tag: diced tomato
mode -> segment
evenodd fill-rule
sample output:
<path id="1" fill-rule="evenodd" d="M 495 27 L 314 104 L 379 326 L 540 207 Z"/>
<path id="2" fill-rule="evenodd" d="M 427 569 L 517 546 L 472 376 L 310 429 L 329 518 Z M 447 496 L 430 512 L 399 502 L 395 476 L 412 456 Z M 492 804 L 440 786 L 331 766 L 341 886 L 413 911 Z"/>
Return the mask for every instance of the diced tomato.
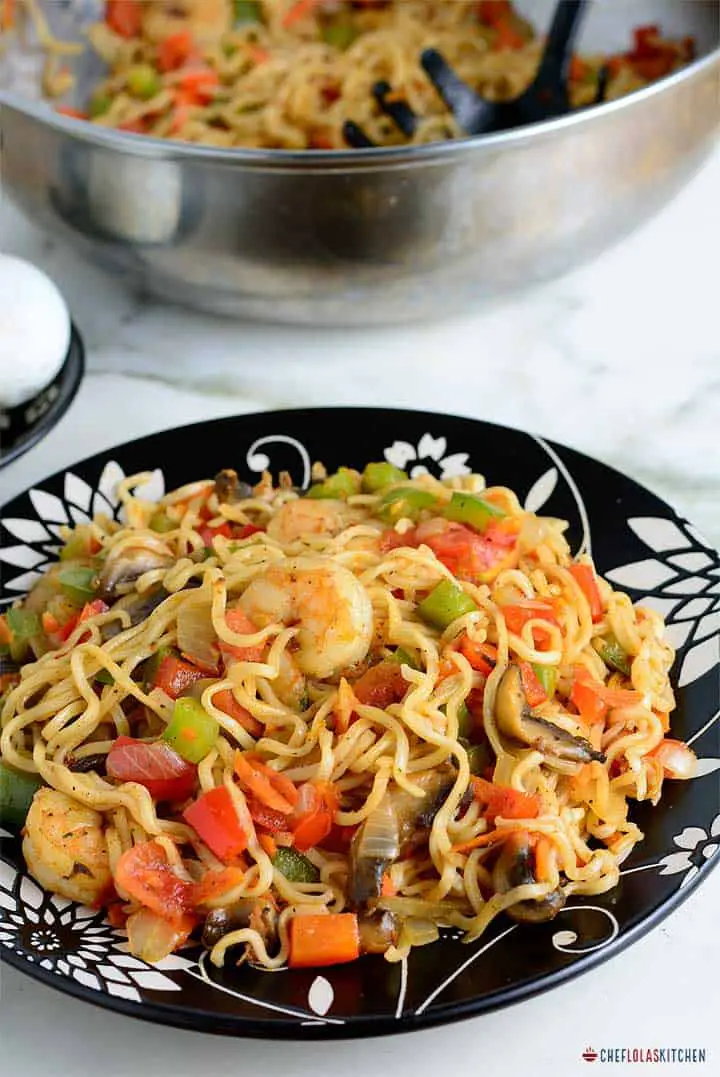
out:
<path id="1" fill-rule="evenodd" d="M 570 80 L 576 82 L 582 82 L 587 76 L 590 70 L 588 64 L 575 54 L 570 61 L 569 76 Z"/>
<path id="2" fill-rule="evenodd" d="M 328 128 L 324 128 L 316 130 L 310 134 L 308 140 L 310 148 L 329 150 L 333 149 L 335 144 L 333 137 L 332 130 Z"/>
<path id="3" fill-rule="evenodd" d="M 559 627 L 557 616 L 557 603 L 554 599 L 535 600 L 521 599 L 510 605 L 500 607 L 504 617 L 508 631 L 520 636 L 524 627 L 530 620 L 540 620 L 545 621 L 552 625 Z M 540 625 L 533 628 L 533 637 L 536 646 L 543 647 L 549 639 L 549 634 Z"/>
<path id="4" fill-rule="evenodd" d="M 547 695 L 543 686 L 534 671 L 530 663 L 520 661 L 519 666 L 523 690 L 527 701 L 530 707 L 535 707 L 547 701 Z"/>
<path id="5" fill-rule="evenodd" d="M 339 802 L 339 798 L 335 789 L 330 782 L 310 782 L 304 784 L 299 791 L 298 803 L 291 819 L 295 847 L 302 852 L 322 843 L 330 833 Z"/>
<path id="6" fill-rule="evenodd" d="M 414 528 L 402 535 L 393 529 L 387 529 L 380 534 L 379 546 L 381 553 L 386 553 L 398 548 L 406 546 L 412 547 L 417 545 Z"/>
<path id="7" fill-rule="evenodd" d="M 406 694 L 408 687 L 408 683 L 402 676 L 401 664 L 391 659 L 386 659 L 368 669 L 352 686 L 353 692 L 359 702 L 371 706 L 381 709 L 385 709 L 393 703 L 400 702 Z"/>
<path id="8" fill-rule="evenodd" d="M 251 797 L 248 801 L 248 807 L 251 817 L 256 824 L 273 833 L 281 832 L 288 829 L 288 814 L 271 808 L 255 798 Z"/>
<path id="9" fill-rule="evenodd" d="M 257 533 L 263 533 L 265 529 L 252 524 L 245 524 L 247 525 L 242 525 L 237 528 L 233 537 L 238 540 L 246 539 Z"/>
<path id="10" fill-rule="evenodd" d="M 245 646 L 240 646 L 220 640 L 220 649 L 226 665 L 231 661 L 239 661 L 258 662 L 262 660 L 265 648 L 263 643 Z M 228 627 L 231 631 L 241 635 L 255 634 L 258 629 L 240 607 L 226 609 L 225 618 Z"/>
<path id="11" fill-rule="evenodd" d="M 477 4 L 477 12 L 479 20 L 485 25 L 493 27 L 499 23 L 505 21 L 511 14 L 511 9 L 510 0 L 480 0 Z"/>
<path id="12" fill-rule="evenodd" d="M 288 28 L 309 14 L 313 7 L 319 3 L 319 0 L 296 0 L 296 2 L 291 6 L 283 17 L 282 24 L 285 28 Z"/>
<path id="13" fill-rule="evenodd" d="M 236 700 L 232 690 L 228 689 L 215 693 L 212 701 L 217 708 L 239 723 L 252 736 L 256 738 L 261 736 L 264 728 L 260 722 L 251 715 L 249 711 Z"/>
<path id="14" fill-rule="evenodd" d="M 194 54 L 195 48 L 193 39 L 188 30 L 183 30 L 169 36 L 159 44 L 157 55 L 157 66 L 160 72 L 165 73 L 180 67 Z"/>
<path id="15" fill-rule="evenodd" d="M 485 689 L 485 681 L 483 683 L 472 688 L 468 694 L 465 701 L 468 709 L 475 719 L 482 719 Z"/>
<path id="16" fill-rule="evenodd" d="M 348 826 L 342 826 L 333 823 L 330 831 L 322 841 L 322 848 L 327 851 L 339 853 L 347 853 L 351 844 L 353 838 L 358 829 L 358 825 Z"/>
<path id="17" fill-rule="evenodd" d="M 196 666 L 173 655 L 166 655 L 160 662 L 154 682 L 154 687 L 161 688 L 171 699 L 177 699 L 192 683 L 205 677 L 206 673 Z"/>
<path id="18" fill-rule="evenodd" d="M 130 737 L 122 736 L 116 739 L 108 754 L 106 765 L 108 776 L 120 782 L 135 782 L 146 787 L 155 801 L 180 800 L 191 795 L 197 783 L 197 767 L 183 759 L 166 742 L 147 743 Z"/>
<path id="19" fill-rule="evenodd" d="M 151 840 L 134 846 L 121 855 L 115 870 L 116 885 L 137 902 L 175 923 L 183 923 L 186 915 L 192 909 L 193 897 L 193 885 L 175 874 L 168 862 L 165 851 L 158 842 Z"/>
<path id="20" fill-rule="evenodd" d="M 597 691 L 597 687 L 592 685 L 588 679 L 575 677 L 573 682 L 569 699 L 576 707 L 581 718 L 586 722 L 593 724 L 604 720 L 607 712 L 607 706 Z"/>
<path id="21" fill-rule="evenodd" d="M 474 670 L 482 673 L 485 677 L 489 677 L 495 666 L 497 658 L 497 649 L 494 645 L 487 643 L 477 643 L 464 634 L 460 640 L 459 649 Z"/>
<path id="22" fill-rule="evenodd" d="M 658 760 L 662 767 L 665 777 L 678 780 L 683 780 L 691 778 L 695 775 L 698 760 L 694 752 L 683 742 L 666 737 L 649 755 Z"/>
<path id="23" fill-rule="evenodd" d="M 118 129 L 126 132 L 143 134 L 147 133 L 148 127 L 148 122 L 146 117 L 141 117 L 133 120 L 125 121 L 118 125 Z"/>
<path id="24" fill-rule="evenodd" d="M 142 24 L 142 7 L 138 0 L 107 0 L 105 18 L 107 25 L 119 36 L 129 39 L 139 35 Z"/>
<path id="25" fill-rule="evenodd" d="M 360 946 L 358 920 L 356 913 L 331 913 L 327 914 L 295 915 L 290 922 L 290 946 L 288 963 L 291 968 L 320 967 L 354 961 L 360 956 Z"/>
<path id="26" fill-rule="evenodd" d="M 79 623 L 83 623 L 93 617 L 106 612 L 110 609 L 109 605 L 99 598 L 85 604 L 79 616 Z"/>
<path id="27" fill-rule="evenodd" d="M 535 818 L 539 814 L 542 804 L 539 796 L 535 794 L 526 794 L 511 787 L 499 785 L 476 776 L 472 776 L 471 781 L 475 798 L 481 805 L 483 815 L 487 818 L 490 825 L 494 825 L 496 817 L 500 816 L 504 818 L 513 819 Z"/>
<path id="28" fill-rule="evenodd" d="M 203 542 L 206 547 L 211 548 L 213 544 L 213 539 L 217 536 L 221 536 L 228 539 L 232 538 L 232 532 L 230 523 L 226 521 L 215 527 L 205 526 L 199 529 L 199 533 Z"/>
<path id="29" fill-rule="evenodd" d="M 14 27 L 16 10 L 15 10 L 16 0 L 0 0 L 0 27 L 8 30 Z"/>
<path id="30" fill-rule="evenodd" d="M 593 623 L 601 622 L 603 615 L 603 605 L 594 570 L 591 565 L 583 563 L 571 565 L 569 571 L 584 594 L 590 607 L 591 616 Z"/>
<path id="31" fill-rule="evenodd" d="M 514 27 L 510 19 L 499 22 L 495 26 L 496 36 L 494 46 L 496 50 L 505 49 L 515 50 L 523 48 L 526 43 L 525 39 Z"/>
<path id="32" fill-rule="evenodd" d="M 231 795 L 225 786 L 219 786 L 202 795 L 199 799 L 184 810 L 183 816 L 188 824 L 193 827 L 202 840 L 217 857 L 226 862 L 236 857 L 247 848 L 247 836 L 241 824 L 234 806 Z"/>
<path id="33" fill-rule="evenodd" d="M 462 524 L 435 518 L 419 525 L 415 530 L 413 545 L 424 544 L 430 547 L 441 562 L 459 579 L 475 582 L 489 582 L 505 567 L 509 566 L 515 559 L 516 534 L 492 525 L 481 535 Z"/>
<path id="34" fill-rule="evenodd" d="M 107 905 L 106 910 L 107 919 L 112 926 L 121 929 L 125 927 L 128 916 L 120 902 L 116 901 Z"/>

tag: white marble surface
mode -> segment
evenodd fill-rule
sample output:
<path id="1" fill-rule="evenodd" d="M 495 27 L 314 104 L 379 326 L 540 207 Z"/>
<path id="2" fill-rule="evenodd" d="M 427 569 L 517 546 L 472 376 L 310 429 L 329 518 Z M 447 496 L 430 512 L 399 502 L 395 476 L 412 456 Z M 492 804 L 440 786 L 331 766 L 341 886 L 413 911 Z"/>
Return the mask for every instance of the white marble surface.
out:
<path id="1" fill-rule="evenodd" d="M 601 458 L 638 478 L 671 502 L 720 544 L 720 344 L 717 252 L 720 244 L 720 152 L 663 215 L 602 259 L 520 300 L 432 326 L 323 332 L 222 321 L 132 296 L 61 244 L 36 231 L 5 202 L 0 205 L 0 250 L 27 256 L 49 272 L 65 292 L 88 348 L 89 374 L 71 411 L 43 443 L 0 475 L 0 502 L 55 469 L 128 437 L 205 417 L 266 407 L 342 403 L 414 406 L 461 413 L 530 428 Z M 711 1053 L 703 1072 L 719 1072 L 720 1034 L 717 1023 L 720 871 L 680 910 L 620 958 L 539 999 L 456 1026 L 370 1043 L 298 1046 L 222 1040 L 140 1024 L 54 994 L 10 969 L 2 970 L 2 1053 L 23 1075 L 174 1074 L 258 1072 L 298 1077 L 387 1073 L 422 1075 L 446 1072 L 449 1063 L 472 1071 L 572 1075 L 588 1068 L 579 1056 L 584 1046 L 703 1045 Z M 666 1067 L 673 1077 L 686 1067 Z"/>

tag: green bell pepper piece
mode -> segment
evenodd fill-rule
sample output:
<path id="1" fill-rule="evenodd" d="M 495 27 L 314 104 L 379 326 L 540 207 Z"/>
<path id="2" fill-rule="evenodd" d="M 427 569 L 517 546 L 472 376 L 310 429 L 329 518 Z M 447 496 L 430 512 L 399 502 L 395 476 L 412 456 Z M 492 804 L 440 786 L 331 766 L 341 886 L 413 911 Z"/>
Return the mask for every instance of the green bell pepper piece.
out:
<path id="1" fill-rule="evenodd" d="M 19 828 L 24 825 L 33 797 L 38 788 L 45 783 L 39 775 L 27 773 L 10 767 L 5 762 L 0 762 L 0 822 Z"/>
<path id="2" fill-rule="evenodd" d="M 78 566 L 62 569 L 58 575 L 58 580 L 62 591 L 71 601 L 80 605 L 93 600 L 96 592 L 96 581 L 97 573 L 94 568 Z"/>
<path id="3" fill-rule="evenodd" d="M 362 475 L 362 490 L 366 493 L 377 493 L 390 485 L 408 480 L 408 474 L 391 463 L 383 461 L 367 463 Z"/>
<path id="4" fill-rule="evenodd" d="M 450 503 L 446 506 L 443 515 L 449 520 L 465 524 L 480 532 L 484 531 L 493 519 L 501 518 L 507 516 L 505 512 L 479 496 L 461 492 L 453 492 Z"/>
<path id="5" fill-rule="evenodd" d="M 158 511 L 152 515 L 149 521 L 149 528 L 158 533 L 166 533 L 176 529 L 177 525 L 167 515 L 164 511 Z"/>
<path id="6" fill-rule="evenodd" d="M 251 22 L 258 22 L 262 21 L 262 12 L 260 4 L 254 0 L 234 0 L 234 19 L 236 24 Z"/>
<path id="7" fill-rule="evenodd" d="M 557 669 L 554 667 L 537 663 L 532 663 L 532 669 L 543 688 L 548 699 L 551 699 L 555 694 L 557 679 Z"/>
<path id="8" fill-rule="evenodd" d="M 450 580 L 443 579 L 418 606 L 418 611 L 423 619 L 428 623 L 442 630 L 446 628 L 454 621 L 465 614 L 477 610 L 477 604 L 459 586 Z"/>
<path id="9" fill-rule="evenodd" d="M 472 745 L 466 749 L 471 774 L 482 776 L 489 766 L 493 766 L 494 757 L 487 743 Z"/>
<path id="10" fill-rule="evenodd" d="M 132 95 L 143 100 L 148 100 L 155 96 L 160 90 L 162 85 L 160 77 L 153 67 L 148 64 L 139 64 L 129 69 L 126 77 L 127 87 Z"/>
<path id="11" fill-rule="evenodd" d="M 277 851 L 272 861 L 273 865 L 291 882 L 298 883 L 315 883 L 319 881 L 319 871 L 305 855 L 292 848 L 281 846 Z"/>
<path id="12" fill-rule="evenodd" d="M 89 107 L 89 114 L 91 118 L 96 118 L 107 113 L 110 109 L 112 104 L 112 98 L 106 94 L 98 93 L 91 99 Z"/>
<path id="13" fill-rule="evenodd" d="M 346 49 L 355 41 L 359 34 L 358 29 L 349 21 L 343 21 L 324 26 L 321 32 L 322 39 L 325 43 L 342 51 Z"/>
<path id="14" fill-rule="evenodd" d="M 627 676 L 630 676 L 632 659 L 624 650 L 613 634 L 605 639 L 601 640 L 596 643 L 596 648 L 601 658 L 608 667 L 622 673 Z"/>
<path id="15" fill-rule="evenodd" d="M 345 499 L 360 492 L 360 480 L 358 474 L 347 467 L 340 467 L 336 473 L 327 477 L 323 482 L 313 485 L 306 493 L 306 497 L 316 499 Z"/>
<path id="16" fill-rule="evenodd" d="M 405 649 L 398 647 L 393 653 L 387 656 L 387 660 L 410 666 L 413 669 L 419 669 L 420 667 L 415 658 L 412 657 Z"/>
<path id="17" fill-rule="evenodd" d="M 213 747 L 219 734 L 219 725 L 216 719 L 207 713 L 198 701 L 190 697 L 181 697 L 175 701 L 172 718 L 164 732 L 163 737 L 182 758 L 192 763 L 199 763 Z"/>
<path id="18" fill-rule="evenodd" d="M 394 524 L 402 518 L 417 519 L 421 511 L 435 507 L 438 501 L 434 495 L 424 490 L 410 487 L 400 487 L 389 490 L 382 498 L 377 513 L 386 524 Z"/>
<path id="19" fill-rule="evenodd" d="M 95 681 L 103 685 L 112 685 L 115 683 L 114 678 L 110 672 L 105 669 L 101 669 L 94 677 Z"/>

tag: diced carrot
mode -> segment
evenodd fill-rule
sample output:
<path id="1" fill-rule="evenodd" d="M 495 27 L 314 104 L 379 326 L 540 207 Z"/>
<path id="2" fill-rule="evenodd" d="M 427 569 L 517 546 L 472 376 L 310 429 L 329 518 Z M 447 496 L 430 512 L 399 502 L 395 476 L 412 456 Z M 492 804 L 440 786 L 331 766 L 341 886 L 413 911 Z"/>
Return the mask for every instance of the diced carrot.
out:
<path id="1" fill-rule="evenodd" d="M 200 668 L 173 655 L 165 655 L 159 664 L 154 681 L 154 687 L 158 687 L 172 699 L 176 699 L 195 681 L 203 678 L 205 674 Z"/>
<path id="2" fill-rule="evenodd" d="M 516 50 L 522 48 L 526 43 L 524 38 L 515 28 L 510 20 L 506 19 L 496 24 L 494 28 L 496 32 L 496 38 L 494 44 L 495 49 L 507 49 Z"/>
<path id="3" fill-rule="evenodd" d="M 591 616 L 593 623 L 599 622 L 603 616 L 603 605 L 594 570 L 591 564 L 582 563 L 571 565 L 569 571 L 584 594 L 590 607 Z"/>
<path id="4" fill-rule="evenodd" d="M 4 0 L 0 5 L 0 27 L 9 30 L 14 26 L 15 20 L 15 14 L 16 0 Z"/>
<path id="5" fill-rule="evenodd" d="M 323 843 L 332 830 L 335 813 L 339 804 L 339 797 L 335 788 L 330 782 L 314 781 L 304 785 L 298 795 L 298 801 L 292 821 L 293 843 L 298 850 L 303 852 Z"/>
<path id="6" fill-rule="evenodd" d="M 0 644 L 9 645 L 12 640 L 12 633 L 8 625 L 6 616 L 2 615 L 0 618 Z"/>
<path id="7" fill-rule="evenodd" d="M 320 967 L 350 962 L 356 960 L 360 955 L 360 945 L 357 915 L 353 913 L 333 913 L 324 915 L 295 915 L 290 922 L 290 937 L 289 964 L 290 968 Z"/>

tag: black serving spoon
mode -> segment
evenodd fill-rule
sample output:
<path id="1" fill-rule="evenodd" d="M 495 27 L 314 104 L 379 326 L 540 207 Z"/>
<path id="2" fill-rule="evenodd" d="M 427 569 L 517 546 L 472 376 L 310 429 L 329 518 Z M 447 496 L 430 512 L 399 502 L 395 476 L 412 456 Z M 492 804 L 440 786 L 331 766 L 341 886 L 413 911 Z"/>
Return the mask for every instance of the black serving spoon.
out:
<path id="1" fill-rule="evenodd" d="M 568 75 L 574 44 L 589 0 L 558 0 L 538 71 L 531 85 L 515 99 L 504 102 L 492 102 L 483 98 L 461 80 L 439 51 L 427 48 L 421 55 L 421 65 L 461 127 L 469 136 L 514 128 L 565 115 L 571 108 L 568 90 Z M 387 82 L 378 82 L 372 90 L 381 109 L 407 138 L 413 137 L 418 119 L 407 101 L 397 96 Z M 347 144 L 353 148 L 371 147 L 376 145 L 358 124 L 349 121 L 344 124 L 343 133 Z M 607 87 L 607 70 L 602 70 L 595 104 L 604 101 Z"/>

